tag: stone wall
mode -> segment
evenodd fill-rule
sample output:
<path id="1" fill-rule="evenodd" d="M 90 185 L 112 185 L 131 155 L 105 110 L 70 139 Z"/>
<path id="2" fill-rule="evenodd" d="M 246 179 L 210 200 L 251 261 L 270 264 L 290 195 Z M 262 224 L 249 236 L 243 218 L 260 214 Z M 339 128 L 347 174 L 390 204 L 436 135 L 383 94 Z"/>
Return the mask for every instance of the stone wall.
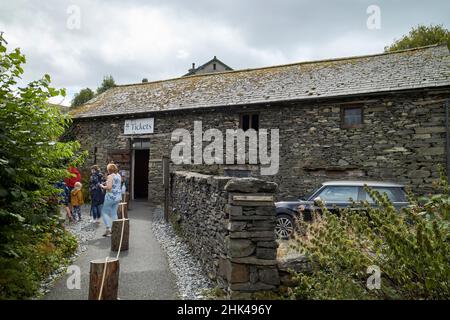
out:
<path id="1" fill-rule="evenodd" d="M 225 241 L 227 236 L 225 207 L 227 203 L 227 194 L 224 188 L 225 184 L 231 179 L 205 175 L 197 173 L 177 171 L 171 174 L 171 188 L 170 192 L 172 213 L 180 225 L 183 236 L 195 251 L 204 264 L 206 270 L 210 278 L 216 278 L 218 265 L 220 256 L 226 256 Z"/>
<path id="2" fill-rule="evenodd" d="M 170 154 L 170 149 L 175 143 L 170 141 L 170 135 L 176 128 L 183 128 L 193 132 L 194 121 L 203 121 L 203 130 L 216 128 L 223 132 L 227 129 L 235 129 L 239 127 L 239 115 L 244 112 L 258 112 L 260 116 L 260 128 L 279 129 L 280 143 L 280 167 L 277 175 L 259 177 L 279 184 L 279 199 L 306 195 L 315 189 L 325 180 L 356 178 L 397 181 L 412 187 L 413 191 L 421 193 L 431 191 L 431 181 L 438 177 L 437 164 L 445 165 L 445 115 L 444 102 L 450 95 L 448 90 L 396 94 L 385 94 L 309 102 L 273 103 L 269 105 L 233 106 L 217 109 L 137 115 L 133 117 L 155 117 L 155 133 L 147 136 L 151 141 L 149 180 L 149 198 L 156 203 L 161 203 L 161 187 L 162 167 L 160 161 L 162 154 Z M 106 149 L 130 148 L 129 137 L 122 134 L 124 120 L 132 116 L 124 116 L 81 120 L 74 120 L 74 131 L 83 148 L 91 151 L 86 166 L 93 164 L 93 151 L 97 146 L 97 163 L 104 165 Z M 341 128 L 340 107 L 355 103 L 363 105 L 364 124 L 361 128 L 345 129 Z M 223 166 L 213 165 L 199 165 L 195 166 L 173 166 L 173 170 L 185 170 L 219 174 L 223 173 Z M 258 177 L 258 166 L 249 166 L 253 176 Z"/>
<path id="3" fill-rule="evenodd" d="M 277 185 L 273 183 L 254 178 L 233 178 L 178 171 L 171 174 L 171 200 L 172 214 L 180 232 L 203 263 L 210 278 L 215 279 L 220 287 L 226 290 L 231 296 L 242 293 L 249 293 L 276 289 L 280 283 L 276 258 L 277 245 L 274 232 L 275 222 L 275 209 L 273 200 Z"/>

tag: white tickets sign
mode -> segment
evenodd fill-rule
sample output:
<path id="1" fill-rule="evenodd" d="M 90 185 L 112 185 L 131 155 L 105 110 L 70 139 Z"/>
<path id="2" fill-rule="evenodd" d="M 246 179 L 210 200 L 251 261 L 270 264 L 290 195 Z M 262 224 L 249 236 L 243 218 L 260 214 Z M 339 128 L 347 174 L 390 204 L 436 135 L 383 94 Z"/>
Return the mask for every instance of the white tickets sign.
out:
<path id="1" fill-rule="evenodd" d="M 145 118 L 143 119 L 131 119 L 125 120 L 124 129 L 124 134 L 142 134 L 153 133 L 154 131 L 154 118 Z"/>

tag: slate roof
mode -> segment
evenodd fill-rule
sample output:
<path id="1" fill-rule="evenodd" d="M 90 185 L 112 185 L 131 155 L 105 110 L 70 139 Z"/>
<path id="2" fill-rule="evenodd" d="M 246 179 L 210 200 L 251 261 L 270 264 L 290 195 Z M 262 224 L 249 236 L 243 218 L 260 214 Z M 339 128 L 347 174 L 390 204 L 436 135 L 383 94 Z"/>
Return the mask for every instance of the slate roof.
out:
<path id="1" fill-rule="evenodd" d="M 390 53 L 299 63 L 262 68 L 240 70 L 184 77 L 152 82 L 117 86 L 106 91 L 71 112 L 73 118 L 81 118 L 188 109 L 236 105 L 243 105 L 281 101 L 313 99 L 325 97 L 335 97 L 370 93 L 445 86 L 450 86 L 450 55 L 446 45 L 435 45 Z"/>
<path id="2" fill-rule="evenodd" d="M 63 113 L 68 113 L 70 111 L 70 107 L 69 106 L 65 106 L 60 104 L 57 104 L 46 102 L 50 105 L 54 107 L 58 107 L 61 111 Z"/>

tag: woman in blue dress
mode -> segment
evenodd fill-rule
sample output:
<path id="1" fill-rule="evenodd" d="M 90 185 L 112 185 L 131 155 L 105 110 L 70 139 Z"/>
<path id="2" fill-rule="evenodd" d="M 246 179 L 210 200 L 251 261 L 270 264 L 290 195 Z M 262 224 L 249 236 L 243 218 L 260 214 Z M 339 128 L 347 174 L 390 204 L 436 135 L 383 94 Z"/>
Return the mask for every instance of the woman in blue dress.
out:
<path id="1" fill-rule="evenodd" d="M 117 219 L 117 214 L 118 208 L 121 198 L 121 177 L 118 173 L 118 167 L 114 164 L 108 164 L 107 169 L 108 175 L 106 183 L 101 186 L 106 192 L 102 210 L 102 215 L 104 222 L 106 226 L 106 230 L 103 236 L 110 236 L 111 234 L 112 221 Z"/>

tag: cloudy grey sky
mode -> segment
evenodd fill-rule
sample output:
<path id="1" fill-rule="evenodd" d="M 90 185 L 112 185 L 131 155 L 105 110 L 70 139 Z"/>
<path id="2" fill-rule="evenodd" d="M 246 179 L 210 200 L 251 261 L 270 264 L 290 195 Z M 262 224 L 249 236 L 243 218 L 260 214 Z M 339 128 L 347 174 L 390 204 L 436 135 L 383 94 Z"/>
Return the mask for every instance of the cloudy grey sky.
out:
<path id="1" fill-rule="evenodd" d="M 130 1 L 108 0 L 49 0 L 45 1 L 29 0 L 0 0 L 0 28 L 11 47 L 20 47 L 27 58 L 25 81 L 36 79 L 47 73 L 51 75 L 54 87 L 66 87 L 69 96 L 52 102 L 68 105 L 74 93 L 85 87 L 96 89 L 104 75 L 112 75 L 118 84 L 140 82 L 143 77 L 153 80 L 177 77 L 184 74 L 194 61 L 198 66 L 216 56 L 234 69 L 257 67 L 303 61 L 383 52 L 385 45 L 407 33 L 411 27 L 420 24 L 441 24 L 450 28 L 450 0 L 409 1 L 393 0 L 388 1 L 358 0 L 325 1 L 303 0 L 279 0 L 275 1 L 249 0 L 165 0 L 138 0 Z M 366 11 L 371 4 L 380 7 L 380 29 L 367 28 L 367 21 L 373 14 Z M 76 20 L 79 15 L 79 28 Z"/>

